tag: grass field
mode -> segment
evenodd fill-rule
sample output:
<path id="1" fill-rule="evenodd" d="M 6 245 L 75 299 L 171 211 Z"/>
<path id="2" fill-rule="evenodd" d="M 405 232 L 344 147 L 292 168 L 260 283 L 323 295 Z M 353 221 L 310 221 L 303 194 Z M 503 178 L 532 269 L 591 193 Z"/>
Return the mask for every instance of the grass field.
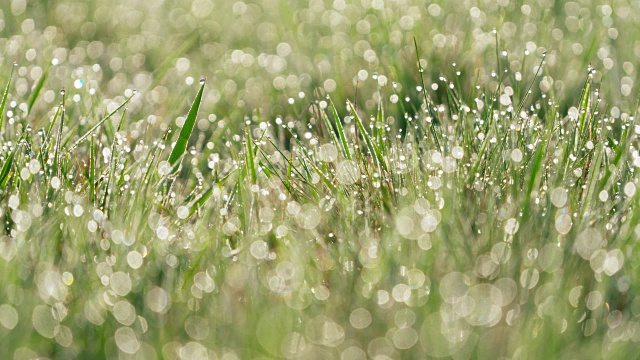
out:
<path id="1" fill-rule="evenodd" d="M 640 53 L 640 1 L 481 0 L 428 2 L 413 0 L 310 1 L 116 0 L 6 0 L 0 8 L 0 359 L 427 359 L 629 359 L 640 358 L 640 191 L 635 168 L 640 167 L 639 79 Z"/>

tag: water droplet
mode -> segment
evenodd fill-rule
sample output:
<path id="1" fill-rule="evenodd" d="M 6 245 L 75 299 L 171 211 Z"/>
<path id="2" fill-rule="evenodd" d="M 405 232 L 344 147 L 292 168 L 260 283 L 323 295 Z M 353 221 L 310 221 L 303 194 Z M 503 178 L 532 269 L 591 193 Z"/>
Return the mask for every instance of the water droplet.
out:
<path id="1" fill-rule="evenodd" d="M 204 77 L 199 80 L 201 81 L 199 81 L 201 85 L 204 85 L 206 82 L 206 78 Z"/>

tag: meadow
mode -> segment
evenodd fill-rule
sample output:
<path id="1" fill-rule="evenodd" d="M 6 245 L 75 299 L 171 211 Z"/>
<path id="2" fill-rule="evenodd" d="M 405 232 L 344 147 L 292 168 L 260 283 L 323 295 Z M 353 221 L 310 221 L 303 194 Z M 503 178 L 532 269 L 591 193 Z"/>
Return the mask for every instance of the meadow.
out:
<path id="1" fill-rule="evenodd" d="M 640 167 L 640 86 L 640 0 L 593 1 L 507 0 L 421 1 L 417 0 L 301 1 L 261 0 L 7 0 L 0 4 L 0 359 L 9 359 L 427 359 L 632 359 L 640 357 L 640 190 L 635 169 Z"/>

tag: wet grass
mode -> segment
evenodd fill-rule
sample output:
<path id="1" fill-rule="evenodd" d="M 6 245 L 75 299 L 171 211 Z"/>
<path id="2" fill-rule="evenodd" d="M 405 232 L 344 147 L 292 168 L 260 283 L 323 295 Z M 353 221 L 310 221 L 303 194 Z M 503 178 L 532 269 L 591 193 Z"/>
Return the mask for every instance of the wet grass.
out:
<path id="1" fill-rule="evenodd" d="M 451 358 L 455 359 L 634 358 L 640 339 L 640 281 L 637 262 L 640 194 L 635 168 L 640 165 L 637 91 L 623 96 L 604 76 L 603 68 L 587 67 L 590 49 L 581 57 L 539 47 L 519 60 L 510 59 L 499 31 L 487 33 L 495 47 L 479 49 L 465 42 L 453 66 L 447 55 L 425 51 L 421 37 L 407 37 L 401 51 L 379 50 L 379 73 L 354 66 L 338 70 L 329 83 L 310 74 L 311 82 L 283 91 L 275 78 L 254 75 L 256 95 L 222 91 L 227 77 L 242 81 L 247 73 L 217 73 L 191 50 L 209 33 L 205 31 L 182 40 L 165 62 L 154 58 L 157 69 L 116 71 L 116 60 L 98 80 L 81 77 L 91 70 L 79 64 L 71 77 L 61 77 L 68 65 L 40 66 L 41 74 L 26 87 L 27 66 L 2 63 L 0 85 L 5 88 L 0 108 L 0 333 L 2 358 L 273 359 L 342 359 Z M 151 73 L 151 85 L 136 91 L 117 74 L 141 79 Z M 563 87 L 553 86 L 558 67 L 547 62 L 567 64 Z M 113 41 L 124 34 L 116 32 L 109 38 L 98 21 L 95 33 Z M 372 43 L 376 50 L 393 41 L 389 34 Z M 257 8 L 237 3 L 230 11 L 250 13 Z M 37 14 L 47 2 L 36 2 L 27 13 Z M 232 30 L 228 41 L 247 42 Z M 491 60 L 474 64 L 476 51 Z M 593 12 L 606 15 L 611 9 L 599 5 Z M 14 20 L 6 20 L 7 30 L 18 31 Z M 270 100 L 262 106 L 250 106 L 257 99 Z M 183 18 L 177 10 L 167 23 Z M 256 83 L 270 83 L 268 91 Z"/>

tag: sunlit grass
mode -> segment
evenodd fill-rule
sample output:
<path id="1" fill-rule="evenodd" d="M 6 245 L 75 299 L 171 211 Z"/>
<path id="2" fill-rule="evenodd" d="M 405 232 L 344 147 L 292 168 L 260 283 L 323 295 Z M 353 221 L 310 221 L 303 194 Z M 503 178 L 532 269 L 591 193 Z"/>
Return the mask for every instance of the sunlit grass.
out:
<path id="1" fill-rule="evenodd" d="M 214 359 L 277 358 L 360 359 L 417 358 L 491 359 L 504 358 L 633 358 L 640 341 L 640 302 L 637 258 L 640 217 L 636 170 L 640 163 L 637 83 L 637 45 L 615 27 L 637 23 L 637 4 L 595 5 L 541 1 L 524 5 L 501 1 L 481 6 L 370 1 L 296 4 L 193 1 L 108 3 L 100 0 L 80 3 L 14 0 L 2 9 L 0 86 L 5 89 L 0 107 L 0 318 L 1 358 L 119 358 Z"/>

